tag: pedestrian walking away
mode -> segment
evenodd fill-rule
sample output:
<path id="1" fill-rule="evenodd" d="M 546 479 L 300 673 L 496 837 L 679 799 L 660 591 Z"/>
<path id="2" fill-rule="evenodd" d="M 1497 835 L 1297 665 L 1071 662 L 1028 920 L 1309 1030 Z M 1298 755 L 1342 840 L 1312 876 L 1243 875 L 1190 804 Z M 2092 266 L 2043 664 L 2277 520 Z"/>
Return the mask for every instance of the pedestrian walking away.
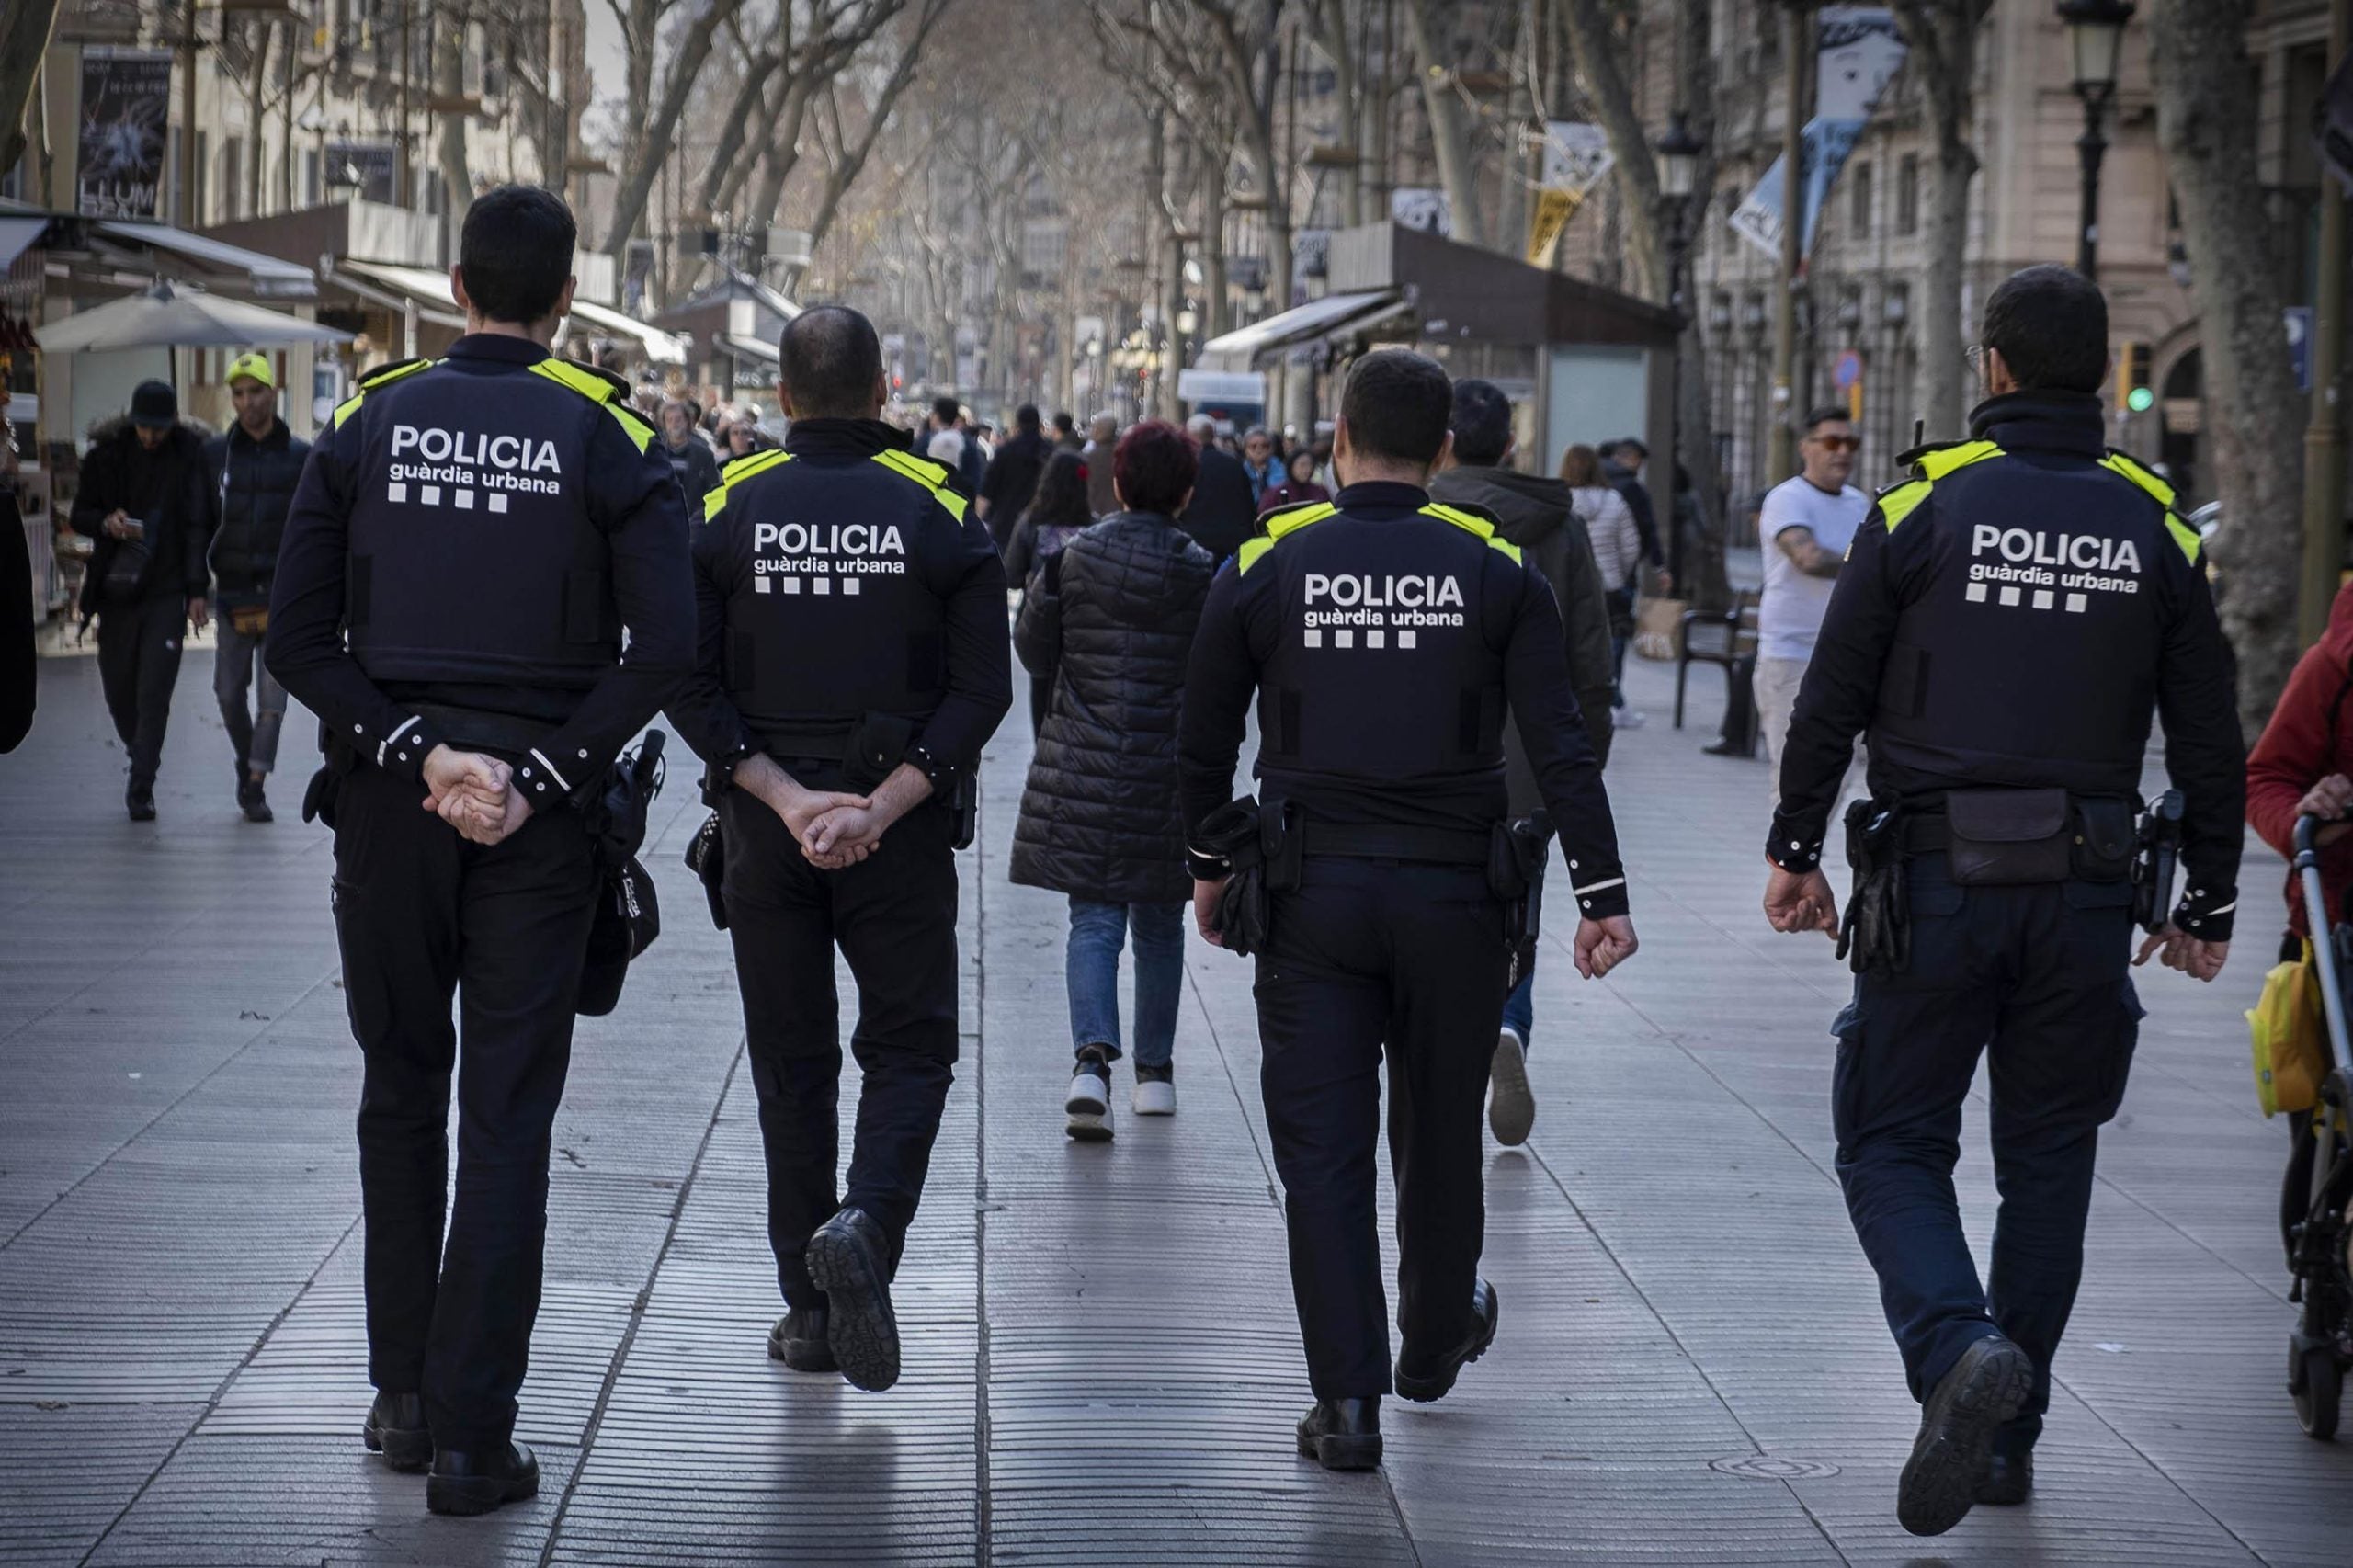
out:
<path id="1" fill-rule="evenodd" d="M 1011 701 L 1004 566 L 951 469 L 908 454 L 902 433 L 881 420 L 887 392 L 880 341 L 866 316 L 836 305 L 800 313 L 780 334 L 779 393 L 791 420 L 783 450 L 732 468 L 706 505 L 693 551 L 700 656 L 671 718 L 705 763 L 723 835 L 722 902 L 735 957 L 768 1181 L 767 1229 L 786 1311 L 768 1337 L 769 1356 L 800 1371 L 835 1371 L 863 1390 L 887 1390 L 900 1376 L 902 1342 L 889 1290 L 921 1195 L 958 1053 L 956 850 L 971 838 L 973 768 Z M 837 1093 L 842 1063 L 834 973 L 836 946 L 858 986 L 851 1049 L 861 1076 L 847 1187 L 837 1188 Z"/>
<path id="2" fill-rule="evenodd" d="M 1495 519 L 1497 533 L 1523 551 L 1523 562 L 1545 577 L 1563 616 L 1570 679 L 1597 765 L 1606 765 L 1614 733 L 1610 704 L 1615 676 L 1605 585 L 1573 491 L 1562 480 L 1515 472 L 1511 403 L 1500 389 L 1486 381 L 1468 379 L 1455 382 L 1449 457 L 1429 483 L 1434 500 L 1483 511 Z M 1491 1074 L 1488 1123 L 1500 1143 L 1516 1146 L 1527 1141 L 1537 1111 L 1525 1058 L 1532 1035 L 1535 951 L 1532 948 L 1506 1002 Z M 1542 793 L 1514 720 L 1504 733 L 1508 814 L 1518 819 L 1543 810 Z M 1530 889 L 1531 906 L 1540 915 L 1541 881 Z"/>
<path id="3" fill-rule="evenodd" d="M 450 287 L 468 325 L 442 359 L 397 362 L 366 376 L 312 452 L 288 520 L 270 608 L 268 667 L 324 723 L 328 764 L 312 796 L 335 832 L 334 900 L 347 1010 L 366 1062 L 358 1122 L 371 1406 L 363 1437 L 397 1470 L 430 1467 L 426 1503 L 436 1513 L 477 1514 L 538 1493 L 537 1460 L 511 1438 L 540 1294 L 551 1145 L 599 889 L 603 805 L 617 753 L 656 713 L 691 665 L 694 627 L 685 512 L 673 473 L 619 379 L 549 353 L 572 298 L 576 225 L 563 201 L 542 188 L 507 185 L 478 196 L 467 210 Z M 445 1186 L 453 1061 L 460 1128 L 454 1202 Z"/>
<path id="4" fill-rule="evenodd" d="M 1797 694 L 1814 648 L 1833 589 L 1872 500 L 1848 483 L 1859 445 L 1845 408 L 1826 404 L 1807 414 L 1799 449 L 1803 469 L 1766 494 L 1760 516 L 1765 580 L 1757 608 L 1758 652 L 1753 680 L 1772 801 L 1779 802 L 1779 765 Z M 1840 790 L 1842 799 L 1865 763 L 1860 744 Z"/>
<path id="5" fill-rule="evenodd" d="M 1007 581 L 1028 596 L 1044 592 L 1045 564 L 1058 555 L 1070 540 L 1094 522 L 1086 504 L 1087 472 L 1076 453 L 1059 449 L 1049 458 L 1030 501 L 1013 528 L 1003 551 Z M 1054 681 L 1051 651 L 1044 665 L 1030 664 L 1029 705 L 1033 736 L 1040 731 L 1048 710 Z"/>
<path id="6" fill-rule="evenodd" d="M 1086 465 L 1088 506 L 1092 517 L 1100 517 L 1120 509 L 1112 489 L 1112 469 L 1120 426 L 1118 416 L 1108 412 L 1097 414 L 1089 423 L 1087 439 L 1080 450 L 1081 460 Z"/>
<path id="7" fill-rule="evenodd" d="M 1564 450 L 1558 475 L 1569 489 L 1576 516 L 1585 526 L 1605 594 L 1612 664 L 1611 720 L 1615 728 L 1639 728 L 1643 715 L 1626 707 L 1620 686 L 1625 656 L 1633 634 L 1635 596 L 1631 585 L 1642 562 L 1642 541 L 1632 512 L 1618 489 L 1605 482 L 1602 460 L 1592 447 L 1574 445 Z"/>
<path id="8" fill-rule="evenodd" d="M 204 463 L 212 514 L 209 562 L 217 626 L 213 688 L 232 745 L 237 804 L 248 822 L 273 821 L 265 784 L 275 765 L 287 694 L 263 661 L 270 592 L 288 514 L 311 444 L 293 436 L 278 414 L 275 369 L 267 354 L 251 351 L 232 361 L 227 376 L 235 418 L 229 430 L 204 444 Z"/>
<path id="9" fill-rule="evenodd" d="M 1208 941 L 1254 951 L 1267 1122 L 1284 1199 L 1292 1282 L 1315 1404 L 1298 1426 L 1299 1450 L 1332 1469 L 1364 1469 L 1380 1462 L 1380 1398 L 1438 1399 L 1495 1341 L 1500 1294 L 1476 1272 L 1483 1241 L 1482 1111 L 1517 946 L 1528 940 L 1526 882 L 1543 869 L 1544 842 L 1506 821 L 1503 724 L 1516 719 L 1545 804 L 1567 847 L 1580 973 L 1605 974 L 1636 948 L 1608 804 L 1575 698 L 1552 590 L 1484 514 L 1432 501 L 1425 486 L 1449 451 L 1453 390 L 1439 365 L 1408 350 L 1379 350 L 1358 360 L 1343 392 L 1333 460 L 1342 486 L 1332 501 L 1276 514 L 1213 583 L 1188 670 L 1178 760 L 1199 925 Z M 1400 1348 L 1392 1376 L 1374 1197 L 1381 1069 L 1386 1056 L 1398 1221 Z M 1256 698 L 1260 735 L 1256 807 L 1228 801 L 1247 710 Z"/>
<path id="10" fill-rule="evenodd" d="M 719 465 L 717 457 L 699 435 L 693 404 L 681 399 L 667 399 L 659 404 L 658 420 L 663 452 L 679 484 L 689 513 L 693 515 L 706 494 L 719 484 Z"/>
<path id="11" fill-rule="evenodd" d="M 1852 1001 L 1839 1016 L 1832 1108 L 1836 1171 L 1923 1419 L 1897 1490 L 1897 1519 L 1915 1535 L 1948 1531 L 1975 1505 L 2027 1502 L 2057 1352 L 2080 1279 L 2098 1131 L 2120 1108 L 2143 1013 L 2126 965 L 2154 957 L 2204 982 L 2222 971 L 2232 933 L 2245 790 L 2232 659 L 2218 627 L 2197 532 L 2175 512 L 2168 483 L 2103 444 L 2109 314 L 2097 287 L 2074 270 L 2044 265 L 2012 274 L 1986 301 L 1980 357 L 1985 398 L 1971 415 L 1971 438 L 1907 453 L 1912 476 L 1878 495 L 1836 581 L 1784 744 L 1764 908 L 1777 930 L 1837 933 L 1857 973 Z M 1964 1235 L 1952 1183 L 1962 1109 L 1981 1053 L 1990 1053 L 1991 1142 L 2000 1204 L 1983 1285 Z M 2168 915 L 2151 865 L 2136 869 L 2134 810 L 2154 711 L 2163 716 L 2166 770 L 2183 797 L 2178 853 L 2187 890 Z M 1856 734 L 1868 729 L 1870 797 L 1846 818 L 1857 885 L 1843 929 L 1820 858 Z M 2137 882 L 2150 937 L 2132 957 Z"/>
<path id="12" fill-rule="evenodd" d="M 1002 551 L 1015 526 L 1029 502 L 1053 448 L 1041 434 L 1039 410 L 1032 404 L 1022 404 L 1016 412 L 1016 434 L 997 448 L 990 459 L 978 490 L 977 509 Z"/>
<path id="13" fill-rule="evenodd" d="M 1256 496 L 1239 460 L 1217 445 L 1215 422 L 1205 415 L 1196 415 L 1185 425 L 1185 432 L 1196 448 L 1199 465 L 1193 495 L 1177 518 L 1178 524 L 1220 563 L 1233 557 L 1256 530 L 1259 509 Z"/>
<path id="14" fill-rule="evenodd" d="M 85 571 L 80 604 L 85 619 L 97 616 L 100 677 L 109 715 L 129 757 L 125 803 L 131 821 L 153 821 L 156 814 L 153 791 L 186 633 L 207 624 L 209 575 L 205 559 L 210 514 L 202 455 L 206 431 L 179 420 L 176 392 L 166 381 L 148 381 L 135 388 L 126 418 L 100 426 L 84 460 L 69 525 L 96 542 Z"/>
<path id="15" fill-rule="evenodd" d="M 1147 421 L 1122 438 L 1113 461 L 1121 510 L 1075 535 L 1034 574 L 1015 629 L 1015 647 L 1035 679 L 1048 679 L 1052 696 L 1023 792 L 1011 856 L 1011 881 L 1065 893 L 1071 905 L 1065 969 L 1074 1064 L 1064 1108 L 1069 1136 L 1091 1142 L 1112 1137 L 1111 1066 L 1123 1053 L 1117 991 L 1120 952 L 1132 932 L 1135 952 L 1132 1108 L 1139 1116 L 1172 1115 L 1176 1109 L 1173 1045 L 1184 971 L 1183 915 L 1190 892 L 1176 767 L 1177 717 L 1191 643 L 1214 568 L 1208 553 L 1175 525 L 1199 467 L 1194 449 L 1173 425 Z"/>

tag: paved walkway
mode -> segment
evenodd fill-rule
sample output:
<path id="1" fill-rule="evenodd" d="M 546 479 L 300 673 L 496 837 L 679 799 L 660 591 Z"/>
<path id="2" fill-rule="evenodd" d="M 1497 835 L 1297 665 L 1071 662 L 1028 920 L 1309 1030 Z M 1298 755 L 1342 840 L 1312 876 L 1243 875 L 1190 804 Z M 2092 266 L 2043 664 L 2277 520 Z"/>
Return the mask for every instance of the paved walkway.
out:
<path id="1" fill-rule="evenodd" d="M 1502 1341 L 1440 1406 L 1390 1408 L 1383 1472 L 1334 1477 L 1291 1456 L 1289 1426 L 1307 1400 L 1256 1084 L 1257 1048 L 1244 967 L 1197 944 L 1177 1048 L 1183 1114 L 1086 1147 L 1063 1138 L 1062 904 L 1003 876 L 1027 737 L 1017 719 L 991 754 L 982 842 L 964 865 L 964 1061 L 898 1295 L 909 1346 L 906 1380 L 884 1397 L 781 1371 L 761 1351 L 777 1301 L 761 1228 L 761 1168 L 730 962 L 677 857 L 700 813 L 680 767 L 650 847 L 670 922 L 613 1017 L 583 1022 L 557 1139 L 547 1292 L 519 1432 L 542 1456 L 543 1498 L 482 1522 L 429 1519 L 417 1483 L 367 1460 L 353 1119 L 358 1069 L 338 993 L 324 834 L 294 822 L 309 725 L 292 724 L 274 828 L 238 823 L 204 655 L 184 668 L 155 827 L 130 826 L 91 660 L 46 662 L 40 719 L 24 751 L 0 761 L 0 1562 L 33 1563 L 1133 1563 L 2313 1564 L 2353 1563 L 2353 1449 L 2301 1437 L 2281 1384 L 2288 1308 L 2271 1216 L 2285 1133 L 2253 1109 L 2242 1023 L 2268 941 L 2257 912 L 2228 982 L 2209 990 L 2157 974 L 2131 1096 L 2105 1142 L 2089 1261 L 2030 1508 L 1978 1514 L 1934 1544 L 1904 1536 L 1893 1518 L 1893 1478 L 1916 1420 L 1830 1173 L 1827 1025 L 1847 987 L 1825 942 L 1776 937 L 1759 917 L 1762 765 L 1704 757 L 1721 688 L 1703 670 L 1692 731 L 1669 731 L 1661 672 L 1633 673 L 1653 724 L 1622 736 L 1613 773 L 1644 951 L 1606 984 L 1578 984 L 1555 929 L 1540 976 L 1535 1139 L 1490 1159 L 1487 1267 L 1507 1303 Z M 1982 1241 L 1991 1187 L 1974 1117 L 1965 1199 Z M 2268 903 L 2273 872 L 2257 863 L 2249 906 Z"/>

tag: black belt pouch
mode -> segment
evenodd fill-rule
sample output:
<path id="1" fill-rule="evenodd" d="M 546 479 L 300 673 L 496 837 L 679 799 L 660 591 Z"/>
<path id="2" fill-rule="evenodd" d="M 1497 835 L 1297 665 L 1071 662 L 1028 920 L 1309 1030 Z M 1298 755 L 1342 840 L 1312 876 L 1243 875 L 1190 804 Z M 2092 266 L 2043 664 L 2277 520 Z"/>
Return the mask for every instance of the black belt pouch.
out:
<path id="1" fill-rule="evenodd" d="M 2075 801 L 2077 833 L 2073 849 L 2072 874 L 2085 881 L 2111 883 L 2128 879 L 2138 847 L 2138 826 L 2131 803 L 2118 799 L 2088 798 Z"/>
<path id="2" fill-rule="evenodd" d="M 2066 881 L 2071 873 L 2075 835 L 2071 800 L 2064 789 L 1952 790 L 1945 799 L 1950 833 L 1949 867 L 1952 882 L 1961 886 L 2051 883 Z"/>

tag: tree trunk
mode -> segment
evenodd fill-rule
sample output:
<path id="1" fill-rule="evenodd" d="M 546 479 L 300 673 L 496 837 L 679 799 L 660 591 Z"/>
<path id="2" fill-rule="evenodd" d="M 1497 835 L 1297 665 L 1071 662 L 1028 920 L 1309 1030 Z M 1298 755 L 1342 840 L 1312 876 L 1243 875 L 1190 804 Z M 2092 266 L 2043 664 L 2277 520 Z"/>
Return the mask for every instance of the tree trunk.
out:
<path id="1" fill-rule="evenodd" d="M 1574 61 L 1600 121 L 1614 161 L 1612 180 L 1621 194 L 1620 209 L 1625 253 L 1634 290 L 1649 300 L 1664 301 L 1668 294 L 1667 259 L 1659 221 L 1659 182 L 1650 142 L 1637 109 L 1609 9 L 1601 0 L 1564 0 L 1563 12 Z"/>
<path id="2" fill-rule="evenodd" d="M 13 0 L 5 17 L 0 19 L 0 169 L 13 168 L 23 155 L 27 143 L 25 121 L 35 79 L 42 62 L 59 7 L 58 0 Z"/>
<path id="3" fill-rule="evenodd" d="M 2296 619 L 2301 548 L 2301 437 L 2304 417 L 2281 324 L 2283 303 L 2257 159 L 2255 119 L 2246 108 L 2257 100 L 2258 78 L 2245 44 L 2250 0 L 2156 0 L 2150 12 L 2161 143 L 2166 154 L 2199 308 L 2204 387 L 2204 419 L 2225 526 L 2213 552 L 2223 572 L 2222 623 L 2239 658 L 2239 711 L 2249 737 L 2260 732 L 2299 653 Z"/>
<path id="4" fill-rule="evenodd" d="M 1927 100 L 1935 149 L 1934 178 L 1922 236 L 1923 267 L 1913 318 L 1920 324 L 1915 397 L 1915 414 L 1933 440 L 1963 437 L 1968 393 L 1963 342 L 1966 332 L 1962 304 L 1970 187 L 1980 165 L 1971 143 L 1977 32 L 1991 0 L 1906 0 L 1895 9 L 1912 57 L 1911 66 Z"/>
<path id="5" fill-rule="evenodd" d="M 1689 324 L 1680 339 L 1677 421 L 1679 452 L 1701 516 L 1702 536 L 1686 550 L 1685 581 L 1677 585 L 1677 592 L 1709 608 L 1731 602 L 1725 559 L 1727 517 L 1712 436 L 1704 313 L 1699 308 L 1695 280 L 1686 275 L 1682 308 Z M 1676 42 L 1676 74 L 1678 105 L 1702 149 L 1684 223 L 1692 243 L 1685 263 L 1697 249 L 1697 238 L 1711 219 L 1717 171 L 1715 100 L 1716 89 L 1711 35 L 1713 0 L 1679 0 Z"/>
<path id="6" fill-rule="evenodd" d="M 1441 183 L 1451 209 L 1452 237 L 1462 243 L 1484 248 L 1488 241 L 1462 107 L 1449 61 L 1436 45 L 1425 0 L 1404 0 L 1407 32 L 1419 69 L 1417 73 Z"/>
<path id="7" fill-rule="evenodd" d="M 730 187 L 739 190 L 745 180 L 739 167 L 745 161 L 741 157 L 749 127 L 760 114 L 770 78 L 780 64 L 779 57 L 769 53 L 745 61 L 745 77 L 721 127 L 720 138 L 701 183 L 700 206 L 709 212 L 725 210 Z"/>
<path id="8" fill-rule="evenodd" d="M 468 159 L 468 117 L 460 112 L 445 111 L 440 114 L 437 147 L 437 164 L 445 186 L 445 220 L 452 254 L 474 192 Z M 464 91 L 463 70 L 466 23 L 458 17 L 438 18 L 434 54 L 434 92 L 446 98 L 456 98 Z"/>
<path id="9" fill-rule="evenodd" d="M 607 252 L 620 257 L 643 214 L 655 180 L 703 67 L 712 50 L 720 26 L 740 6 L 744 0 L 713 0 L 709 11 L 685 27 L 664 79 L 662 95 L 642 119 L 633 112 L 634 126 L 627 140 L 624 161 L 616 190 L 612 225 L 607 236 Z M 632 38 L 629 72 L 630 102 L 632 111 L 640 111 L 650 90 L 654 28 L 649 27 L 643 39 Z M 653 9 L 649 0 L 632 0 L 631 16 Z"/>
<path id="10" fill-rule="evenodd" d="M 244 191 L 249 216 L 261 216 L 266 209 L 264 187 L 267 88 L 269 57 L 276 28 L 273 23 L 258 18 L 250 24 L 252 39 L 248 74 L 244 87 L 246 113 Z"/>
<path id="11" fill-rule="evenodd" d="M 1336 119 L 1336 147 L 1348 157 L 1338 170 L 1336 199 L 1338 209 L 1351 222 L 1363 222 L 1359 209 L 1358 125 L 1361 97 L 1358 54 L 1348 0 L 1319 0 L 1311 7 L 1310 17 L 1318 51 L 1333 64 Z M 1288 309 L 1291 303 L 1287 276 L 1277 292 L 1276 309 Z"/>

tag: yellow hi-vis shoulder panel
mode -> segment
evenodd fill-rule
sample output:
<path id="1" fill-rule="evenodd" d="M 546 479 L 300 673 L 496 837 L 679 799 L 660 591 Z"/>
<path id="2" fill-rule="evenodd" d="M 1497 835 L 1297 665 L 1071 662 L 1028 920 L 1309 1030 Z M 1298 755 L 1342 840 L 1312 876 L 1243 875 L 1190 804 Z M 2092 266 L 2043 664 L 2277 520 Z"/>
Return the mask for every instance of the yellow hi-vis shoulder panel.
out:
<path id="1" fill-rule="evenodd" d="M 896 449 L 887 449 L 873 454 L 872 460 L 924 486 L 960 524 L 964 518 L 968 505 L 965 497 L 946 485 L 949 471 L 943 466 Z"/>
<path id="2" fill-rule="evenodd" d="M 346 420 L 359 410 L 369 391 L 438 365 L 443 361 L 416 358 L 383 366 L 361 377 L 352 396 L 336 407 L 332 417 L 331 428 L 338 428 Z"/>
<path id="3" fill-rule="evenodd" d="M 2174 510 L 2177 494 L 2171 484 L 2128 455 L 2111 451 L 2101 460 L 2101 466 L 2126 478 L 2154 499 L 2164 507 L 2167 529 L 2192 566 L 2199 562 L 2203 542 L 2198 531 Z"/>
<path id="4" fill-rule="evenodd" d="M 648 449 L 654 432 L 651 425 L 620 400 L 612 383 L 598 373 L 558 358 L 549 357 L 529 367 L 533 372 L 563 386 L 605 407 L 625 431 L 641 455 Z"/>
<path id="5" fill-rule="evenodd" d="M 722 477 L 721 485 L 706 494 L 703 504 L 703 517 L 706 522 L 713 520 L 725 506 L 730 490 L 737 484 L 790 460 L 790 454 L 779 449 L 745 458 L 731 465 Z"/>
<path id="6" fill-rule="evenodd" d="M 1938 449 L 1923 454 L 1915 463 L 1915 477 L 1881 494 L 1877 503 L 1885 528 L 1891 532 L 1929 496 L 1934 483 L 1961 469 L 2004 454 L 1998 444 L 1980 439 Z"/>
<path id="7" fill-rule="evenodd" d="M 1272 548 L 1277 540 L 1313 523 L 1336 515 L 1337 507 L 1327 501 L 1302 504 L 1270 514 L 1264 519 L 1267 533 L 1245 539 L 1237 551 L 1237 572 L 1245 573 Z"/>
<path id="8" fill-rule="evenodd" d="M 1491 524 L 1474 515 L 1440 503 L 1432 502 L 1420 509 L 1421 514 L 1446 521 L 1472 534 L 1517 562 L 1523 561 L 1520 547 L 1496 536 Z"/>

